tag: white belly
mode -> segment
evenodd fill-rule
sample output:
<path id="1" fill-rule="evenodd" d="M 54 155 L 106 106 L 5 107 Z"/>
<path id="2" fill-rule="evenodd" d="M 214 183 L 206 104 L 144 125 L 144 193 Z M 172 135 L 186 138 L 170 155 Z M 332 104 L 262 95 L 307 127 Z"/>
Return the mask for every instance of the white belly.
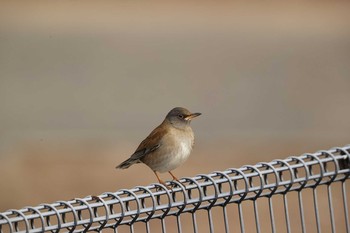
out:
<path id="1" fill-rule="evenodd" d="M 166 172 L 173 170 L 183 164 L 188 158 L 191 152 L 192 148 L 192 140 L 178 140 L 176 144 L 178 145 L 176 146 L 171 149 L 167 151 L 169 152 L 165 154 L 162 159 L 157 165 L 154 170 L 161 172 L 161 173 Z"/>

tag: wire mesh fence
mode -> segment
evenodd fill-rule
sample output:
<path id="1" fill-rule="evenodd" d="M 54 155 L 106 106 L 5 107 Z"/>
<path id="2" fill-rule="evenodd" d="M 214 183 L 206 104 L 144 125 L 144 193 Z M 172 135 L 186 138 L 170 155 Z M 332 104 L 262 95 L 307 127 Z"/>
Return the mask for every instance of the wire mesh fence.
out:
<path id="1" fill-rule="evenodd" d="M 159 184 L 154 184 L 144 187 L 139 186 L 129 190 L 123 189 L 113 193 L 107 192 L 97 196 L 92 196 L 66 201 L 60 201 L 50 204 L 44 204 L 34 207 L 28 207 L 18 210 L 11 209 L 0 214 L 0 232 L 163 232 L 304 232 L 350 232 L 348 199 L 350 167 L 350 145 L 312 153 L 307 153 L 300 156 L 292 156 L 283 160 L 276 160 L 266 163 L 262 162 L 252 166 L 244 166 L 238 169 L 231 168 L 224 171 L 217 171 L 210 174 L 203 174 L 190 178 L 182 178 L 180 182 L 172 181 L 167 183 L 171 189 Z"/>

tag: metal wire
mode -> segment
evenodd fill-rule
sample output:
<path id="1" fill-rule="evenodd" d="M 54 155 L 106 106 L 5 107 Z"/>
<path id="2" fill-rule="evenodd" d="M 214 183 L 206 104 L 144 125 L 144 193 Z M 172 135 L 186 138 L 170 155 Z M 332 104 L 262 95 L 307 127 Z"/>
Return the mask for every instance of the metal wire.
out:
<path id="1" fill-rule="evenodd" d="M 231 168 L 224 171 L 217 171 L 210 174 L 202 174 L 195 177 L 182 178 L 180 182 L 172 181 L 166 184 L 172 186 L 171 190 L 160 184 L 153 184 L 146 187 L 139 186 L 129 190 L 124 189 L 114 193 L 110 192 L 104 193 L 98 196 L 90 196 L 69 201 L 60 201 L 50 204 L 42 204 L 35 207 L 28 207 L 18 210 L 11 209 L 0 214 L 0 232 L 20 233 L 25 232 L 85 232 L 94 231 L 101 232 L 107 229 L 112 229 L 117 233 L 122 226 L 128 226 L 130 232 L 136 232 L 135 223 L 143 223 L 143 232 L 153 232 L 150 222 L 155 221 L 160 222 L 161 232 L 174 229 L 178 232 L 185 232 L 185 226 L 182 220 L 190 215 L 192 232 L 200 232 L 206 225 L 209 232 L 228 232 L 232 229 L 238 227 L 241 233 L 255 231 L 259 233 L 268 231 L 275 232 L 284 231 L 289 232 L 296 231 L 298 226 L 301 232 L 350 232 L 347 190 L 350 172 L 350 145 L 343 147 L 333 148 L 329 150 L 304 154 L 298 157 L 293 156 L 283 160 L 277 160 L 267 163 L 259 163 L 254 166 L 244 166 L 238 169 Z M 252 203 L 254 215 L 247 218 L 245 213 L 246 203 Z M 206 220 L 209 225 L 198 224 L 199 214 L 206 211 Z M 326 187 L 326 206 L 319 197 L 322 193 L 321 186 Z M 216 207 L 220 209 L 221 219 L 219 224 L 213 211 Z M 267 199 L 268 208 L 259 208 L 258 201 Z M 170 217 L 175 218 L 176 227 L 170 228 L 167 221 Z M 312 198 L 313 210 L 306 206 L 305 197 Z M 291 204 L 290 192 L 295 192 L 297 199 L 295 205 Z M 283 228 L 279 227 L 281 223 L 275 219 L 283 215 L 285 224 Z M 230 213 L 233 206 L 237 207 L 239 213 L 230 217 Z M 276 203 L 272 197 L 282 196 L 282 203 Z M 314 225 L 307 224 L 312 216 L 314 212 Z M 339 211 L 333 208 L 340 203 L 343 208 Z M 298 208 L 297 214 L 291 214 L 291 208 Z M 238 215 L 239 227 L 233 224 Z M 313 195 L 307 195 L 306 190 L 311 190 Z M 337 193 L 342 197 L 337 199 L 333 196 Z M 299 220 L 299 226 L 291 223 Z M 281 208 L 276 209 L 275 204 L 280 204 Z M 262 217 L 270 219 L 263 222 Z M 330 224 L 322 224 L 325 220 Z M 268 210 L 268 214 L 261 213 Z M 336 183 L 341 187 L 337 189 Z"/>

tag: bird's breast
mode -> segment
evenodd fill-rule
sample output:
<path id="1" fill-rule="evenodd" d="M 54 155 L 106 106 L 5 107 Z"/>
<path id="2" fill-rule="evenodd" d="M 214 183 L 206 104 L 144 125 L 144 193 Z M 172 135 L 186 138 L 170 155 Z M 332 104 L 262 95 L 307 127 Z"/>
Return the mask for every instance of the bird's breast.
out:
<path id="1" fill-rule="evenodd" d="M 177 154 L 179 154 L 185 157 L 188 157 L 191 152 L 192 148 L 193 140 L 185 139 L 186 140 L 182 139 L 179 139 L 177 145 L 178 145 L 177 150 L 178 151 Z"/>
<path id="2" fill-rule="evenodd" d="M 190 154 L 193 146 L 194 140 L 194 136 L 192 131 L 191 128 L 186 129 L 188 130 L 175 130 L 170 134 L 168 135 L 171 137 L 170 141 L 173 141 L 173 145 L 176 152 L 177 150 L 177 154 L 180 154 L 186 157 L 187 156 Z"/>
<path id="3" fill-rule="evenodd" d="M 170 132 L 165 136 L 161 142 L 160 148 L 153 154 L 147 158 L 146 164 L 156 171 L 163 172 L 171 171 L 181 165 L 187 160 L 190 155 L 192 148 L 194 140 L 192 130 L 188 131 L 176 131 Z"/>

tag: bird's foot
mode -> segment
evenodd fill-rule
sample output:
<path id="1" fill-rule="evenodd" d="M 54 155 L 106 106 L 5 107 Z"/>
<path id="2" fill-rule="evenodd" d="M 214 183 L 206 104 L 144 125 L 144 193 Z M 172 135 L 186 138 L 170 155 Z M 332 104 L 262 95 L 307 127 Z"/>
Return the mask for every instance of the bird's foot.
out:
<path id="1" fill-rule="evenodd" d="M 168 190 L 172 190 L 172 187 L 171 186 L 166 184 L 164 181 L 160 180 L 159 179 L 159 183 L 166 187 Z"/>
<path id="2" fill-rule="evenodd" d="M 167 185 L 163 180 L 162 181 L 155 170 L 154 173 L 155 174 L 157 178 L 159 183 L 166 187 L 168 190 L 172 190 L 172 188 Z"/>
<path id="3" fill-rule="evenodd" d="M 179 179 L 175 177 L 174 179 L 173 177 L 173 181 L 176 181 L 180 183 L 180 180 Z"/>
<path id="4" fill-rule="evenodd" d="M 180 182 L 178 178 L 170 171 L 168 172 L 172 177 L 174 182 L 175 181 Z"/>

